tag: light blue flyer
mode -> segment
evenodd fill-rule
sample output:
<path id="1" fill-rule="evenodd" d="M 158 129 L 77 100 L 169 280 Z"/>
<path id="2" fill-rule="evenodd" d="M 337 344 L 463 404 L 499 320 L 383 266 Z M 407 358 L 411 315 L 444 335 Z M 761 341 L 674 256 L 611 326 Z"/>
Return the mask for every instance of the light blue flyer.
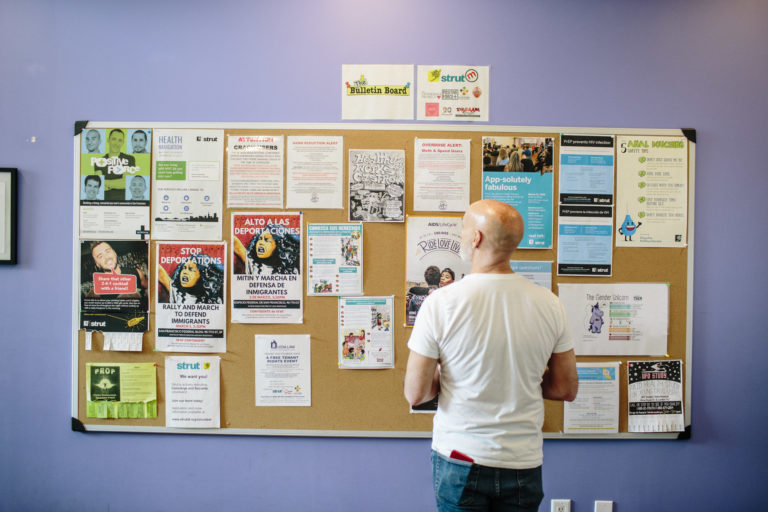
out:
<path id="1" fill-rule="evenodd" d="M 538 285 L 542 286 L 550 290 L 552 289 L 552 261 L 516 261 L 512 260 L 510 264 L 511 269 L 516 273 L 521 275 Z"/>
<path id="2" fill-rule="evenodd" d="M 606 276 L 612 276 L 612 253 L 613 239 L 612 206 L 577 206 L 559 205 L 557 275 Z"/>

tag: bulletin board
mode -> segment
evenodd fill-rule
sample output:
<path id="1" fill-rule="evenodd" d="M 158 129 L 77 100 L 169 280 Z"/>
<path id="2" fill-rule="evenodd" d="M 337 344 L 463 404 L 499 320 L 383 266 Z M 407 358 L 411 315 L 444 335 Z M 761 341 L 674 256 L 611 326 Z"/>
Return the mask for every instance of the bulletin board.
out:
<path id="1" fill-rule="evenodd" d="M 553 244 L 552 249 L 518 249 L 512 259 L 553 261 L 552 289 L 556 294 L 560 283 L 625 282 L 668 283 L 670 292 L 667 358 L 683 360 L 685 433 L 629 433 L 627 423 L 627 360 L 657 360 L 659 357 L 578 356 L 579 361 L 621 361 L 619 434 L 563 435 L 563 403 L 545 401 L 545 438 L 592 438 L 677 439 L 690 437 L 693 283 L 695 130 L 687 129 L 639 129 L 408 124 L 352 124 L 164 123 L 77 122 L 74 139 L 74 221 L 72 311 L 72 429 L 77 431 L 148 432 L 239 435 L 279 435 L 368 437 L 431 437 L 433 414 L 412 414 L 402 394 L 410 331 L 401 320 L 404 307 L 405 223 L 364 223 L 364 295 L 369 296 L 394 296 L 394 368 L 345 370 L 338 367 L 337 335 L 338 297 L 306 296 L 306 268 L 301 270 L 304 281 L 304 313 L 303 324 L 227 324 L 227 353 L 213 354 L 221 357 L 221 429 L 182 429 L 165 427 L 165 358 L 179 353 L 155 352 L 154 327 L 154 295 L 150 299 L 149 323 L 141 352 L 102 351 L 101 333 L 93 333 L 92 350 L 85 350 L 85 333 L 79 329 L 79 235 L 80 161 L 81 133 L 84 128 L 157 128 L 222 129 L 228 135 L 318 135 L 343 137 L 345 161 L 345 206 L 349 149 L 400 149 L 406 154 L 405 214 L 462 216 L 460 212 L 413 212 L 413 163 L 415 138 L 470 139 L 471 173 L 470 203 L 481 199 L 482 137 L 546 137 L 554 139 Z M 688 217 L 687 246 L 683 248 L 613 248 L 613 272 L 611 277 L 557 277 L 557 201 L 560 134 L 626 135 L 688 137 Z M 310 334 L 311 342 L 312 403 L 310 407 L 255 407 L 254 388 L 254 336 L 258 334 Z M 94 362 L 124 363 L 149 361 L 157 366 L 157 418 L 148 419 L 99 419 L 86 417 L 86 364 Z M 338 210 L 303 209 L 303 223 L 348 223 L 348 209 Z M 226 210 L 227 158 L 224 154 L 223 240 L 230 242 L 230 210 Z M 156 240 L 150 239 L 150 276 L 154 276 Z M 614 238 L 615 232 L 622 219 L 614 219 Z"/>

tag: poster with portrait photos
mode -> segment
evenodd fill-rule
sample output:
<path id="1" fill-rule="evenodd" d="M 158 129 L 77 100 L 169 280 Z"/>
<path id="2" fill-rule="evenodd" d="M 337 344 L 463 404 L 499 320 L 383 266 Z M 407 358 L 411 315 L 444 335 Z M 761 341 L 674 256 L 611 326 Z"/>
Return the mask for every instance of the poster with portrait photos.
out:
<path id="1" fill-rule="evenodd" d="M 90 346 L 90 332 L 101 331 L 104 337 L 104 350 L 120 350 L 141 351 L 143 334 L 147 330 L 148 320 L 148 241 L 128 241 L 94 240 L 81 242 L 80 261 L 80 328 L 86 330 L 86 347 Z"/>
<path id="2" fill-rule="evenodd" d="M 262 213 L 233 213 L 231 220 L 232 267 L 231 286 L 231 322 L 236 323 L 303 323 L 302 236 L 302 213 L 280 212 Z"/>
<path id="3" fill-rule="evenodd" d="M 349 151 L 349 221 L 380 222 L 403 222 L 405 215 L 404 195 L 405 185 L 405 152 L 401 150 L 369 150 L 355 149 Z"/>
<path id="4" fill-rule="evenodd" d="M 155 299 L 155 348 L 159 351 L 188 352 L 226 352 L 226 279 L 226 242 L 158 242 L 156 254 Z"/>
<path id="5" fill-rule="evenodd" d="M 145 239 L 150 232 L 150 188 L 152 130 L 143 128 L 84 128 L 80 135 L 80 172 L 79 176 L 80 236 L 84 238 L 117 239 Z"/>
<path id="6" fill-rule="evenodd" d="M 437 289 L 448 285 L 460 279 L 470 271 L 471 264 L 461 258 L 461 241 L 462 217 L 442 217 L 408 216 L 406 224 L 406 245 L 405 322 L 407 326 L 413 326 L 420 307 L 427 296 Z"/>

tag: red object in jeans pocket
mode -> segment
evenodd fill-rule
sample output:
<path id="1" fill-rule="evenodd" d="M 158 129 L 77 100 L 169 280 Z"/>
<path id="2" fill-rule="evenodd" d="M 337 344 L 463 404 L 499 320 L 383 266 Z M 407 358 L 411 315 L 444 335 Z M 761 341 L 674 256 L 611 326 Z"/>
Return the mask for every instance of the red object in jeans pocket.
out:
<path id="1" fill-rule="evenodd" d="M 464 461 L 472 463 L 474 462 L 474 460 L 468 456 L 456 450 L 452 450 L 450 454 L 450 458 Z"/>

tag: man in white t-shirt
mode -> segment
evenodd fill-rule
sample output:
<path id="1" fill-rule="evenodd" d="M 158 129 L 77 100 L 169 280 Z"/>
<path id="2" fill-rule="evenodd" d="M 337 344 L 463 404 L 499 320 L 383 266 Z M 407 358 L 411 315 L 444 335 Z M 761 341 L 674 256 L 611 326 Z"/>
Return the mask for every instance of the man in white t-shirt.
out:
<path id="1" fill-rule="evenodd" d="M 483 200 L 472 204 L 463 218 L 461 255 L 472 263 L 471 272 L 461 280 L 433 292 L 423 303 L 408 343 L 411 351 L 405 378 L 405 396 L 412 406 L 430 400 L 440 391 L 438 410 L 435 417 L 432 447 L 433 477 L 438 510 L 537 510 L 543 496 L 541 477 L 544 399 L 573 401 L 578 385 L 573 344 L 562 305 L 556 295 L 512 272 L 509 260 L 524 234 L 523 221 L 518 211 L 508 204 L 493 200 Z"/>

